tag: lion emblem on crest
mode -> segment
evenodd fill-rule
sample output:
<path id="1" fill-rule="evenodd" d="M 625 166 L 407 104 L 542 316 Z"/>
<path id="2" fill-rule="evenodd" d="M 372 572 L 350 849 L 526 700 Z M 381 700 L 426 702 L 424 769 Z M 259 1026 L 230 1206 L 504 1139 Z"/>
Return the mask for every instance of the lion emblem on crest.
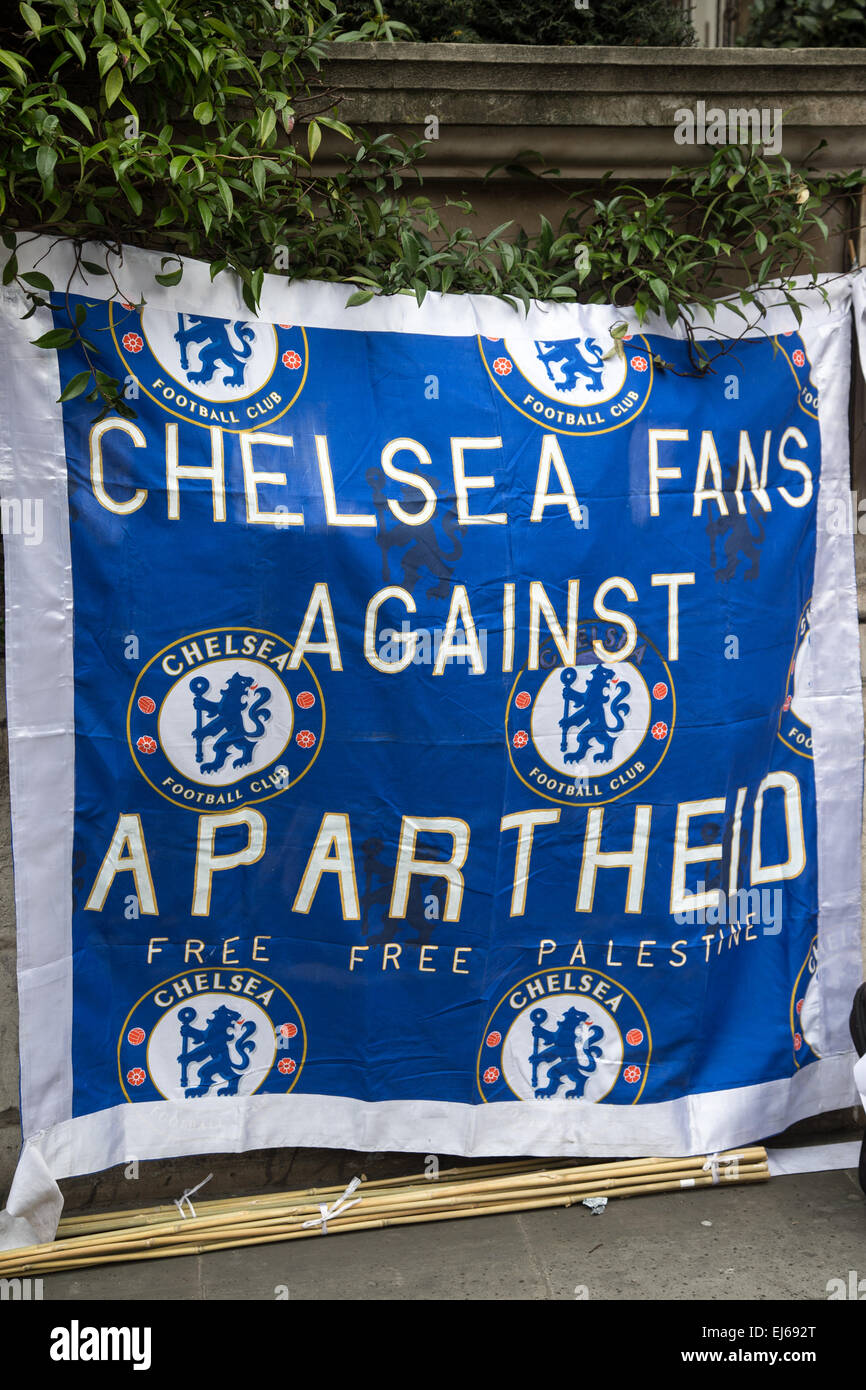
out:
<path id="1" fill-rule="evenodd" d="M 603 385 L 603 352 L 593 337 L 587 337 L 583 347 L 579 336 L 568 343 L 539 341 L 535 342 L 537 356 L 544 365 L 551 382 L 561 392 L 574 391 L 581 380 L 589 392 L 600 392 Z M 558 368 L 556 374 L 552 367 Z"/>
<path id="2" fill-rule="evenodd" d="M 532 1011 L 530 1016 L 532 1021 L 533 1051 L 529 1059 L 532 1069 L 532 1084 L 536 1098 L 548 1098 L 556 1095 L 563 1081 L 567 1078 L 573 1082 L 573 1087 L 565 1092 L 563 1098 L 582 1098 L 587 1080 L 596 1069 L 602 1053 L 600 1042 L 604 1035 L 603 1027 L 590 1022 L 589 1015 L 573 1007 L 568 1007 L 553 1030 L 544 1027 L 548 1017 L 547 1010 L 540 1008 Z M 540 1087 L 538 1083 L 538 1068 L 543 1063 L 548 1065 L 546 1086 Z"/>
<path id="3" fill-rule="evenodd" d="M 193 696 L 193 707 L 197 714 L 197 724 L 191 735 L 197 744 L 196 759 L 202 772 L 219 772 L 227 760 L 231 748 L 239 749 L 239 755 L 231 764 L 236 769 L 252 763 L 256 742 L 264 735 L 266 722 L 271 716 L 271 711 L 265 708 L 271 698 L 271 691 L 264 687 L 259 688 L 252 677 L 236 672 L 228 678 L 217 701 L 206 697 L 211 682 L 205 677 L 197 677 L 190 681 L 190 690 Z M 214 739 L 209 763 L 204 761 L 204 744 L 207 739 Z M 248 695 L 258 688 L 258 694 L 250 709 L 246 708 Z M 245 714 L 253 722 L 250 730 L 245 723 Z M 213 716 L 206 721 L 204 715 Z"/>
<path id="4" fill-rule="evenodd" d="M 624 702 L 632 689 L 626 681 L 620 682 L 611 668 L 599 664 L 592 669 L 583 693 L 574 689 L 577 673 L 576 668 L 565 668 L 561 674 L 563 707 L 563 717 L 558 721 L 561 732 L 561 750 L 565 763 L 580 763 L 587 754 L 591 744 L 594 740 L 600 748 L 592 760 L 597 763 L 609 762 L 613 756 L 617 735 L 624 727 L 630 707 Z M 578 730 L 577 746 L 572 752 L 567 751 L 571 729 Z M 610 685 L 619 687 L 611 701 Z M 608 704 L 613 721 L 610 725 L 607 721 Z"/>
<path id="5" fill-rule="evenodd" d="M 256 1031 L 256 1023 L 251 1020 L 243 1022 L 240 1014 L 224 1005 L 219 1005 L 208 1019 L 204 1028 L 195 1028 L 196 1010 L 191 1007 L 182 1008 L 178 1014 L 183 1049 L 177 1059 L 181 1069 L 180 1085 L 185 1089 L 185 1098 L 206 1096 L 218 1076 L 227 1083 L 216 1092 L 221 1096 L 237 1095 L 240 1075 L 249 1067 L 250 1057 L 256 1046 L 250 1035 Z M 199 1064 L 197 1086 L 188 1087 L 188 1069 L 191 1064 Z M 244 1025 L 238 1037 L 233 1036 L 235 1026 L 239 1021 Z M 230 1049 L 233 1044 L 240 1061 L 233 1060 Z M 191 1042 L 199 1045 L 190 1047 Z"/>
<path id="6" fill-rule="evenodd" d="M 211 381 L 220 362 L 227 372 L 222 381 L 222 386 L 240 386 L 244 385 L 245 364 L 251 355 L 256 333 L 252 326 L 241 321 L 235 321 L 232 327 L 240 346 L 234 346 L 229 335 L 230 319 L 178 314 L 179 330 L 173 335 L 180 347 L 180 365 L 190 384 L 206 384 Z M 188 350 L 190 343 L 199 347 L 199 369 L 189 371 Z"/>

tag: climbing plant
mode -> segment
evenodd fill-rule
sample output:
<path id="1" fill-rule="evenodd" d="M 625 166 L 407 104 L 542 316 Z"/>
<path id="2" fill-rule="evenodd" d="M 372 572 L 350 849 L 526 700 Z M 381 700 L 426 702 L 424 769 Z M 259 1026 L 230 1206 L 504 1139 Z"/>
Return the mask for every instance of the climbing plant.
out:
<path id="1" fill-rule="evenodd" d="M 655 193 L 609 181 L 593 192 L 563 192 L 561 223 L 528 230 L 506 223 L 483 236 L 473 230 L 470 204 L 457 201 L 463 224 L 448 229 L 448 212 L 423 193 L 424 143 L 353 131 L 338 118 L 338 93 L 329 88 L 322 66 L 331 42 L 383 35 L 381 21 L 352 31 L 331 0 L 208 0 L 140 0 L 127 8 L 118 0 L 33 0 L 0 25 L 0 234 L 9 253 L 1 279 L 20 288 L 31 312 L 50 303 L 58 310 L 56 326 L 36 340 L 47 349 L 80 344 L 89 366 L 67 385 L 65 397 L 86 393 L 104 409 L 132 413 L 87 336 L 85 306 L 63 312 L 63 292 L 42 269 L 21 270 L 20 247 L 34 236 L 71 240 L 85 277 L 111 277 L 110 292 L 125 296 L 116 254 L 125 244 L 162 252 L 161 285 L 177 284 L 183 273 L 181 256 L 193 256 L 240 277 L 245 302 L 255 314 L 265 274 L 347 283 L 349 306 L 381 294 L 408 293 L 421 303 L 428 291 L 490 293 L 523 310 L 534 300 L 610 302 L 634 307 L 641 322 L 654 312 L 688 324 L 691 304 L 712 311 L 719 295 L 730 295 L 742 311 L 755 300 L 744 284 L 774 280 L 797 311 L 792 277 L 817 270 L 815 242 L 830 235 L 821 211 L 863 185 L 859 173 L 833 178 L 794 170 L 786 159 L 739 146 L 717 148 L 704 165 L 675 171 Z M 508 167 L 513 177 L 558 183 L 558 175 L 525 154 Z M 329 171 L 323 169 L 323 136 L 329 142 Z M 707 365 L 695 346 L 697 368 Z"/>

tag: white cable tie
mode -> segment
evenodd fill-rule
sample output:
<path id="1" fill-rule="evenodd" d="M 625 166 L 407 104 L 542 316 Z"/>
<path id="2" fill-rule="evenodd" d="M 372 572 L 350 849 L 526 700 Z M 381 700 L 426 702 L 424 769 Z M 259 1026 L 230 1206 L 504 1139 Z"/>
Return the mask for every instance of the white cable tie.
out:
<path id="1" fill-rule="evenodd" d="M 174 1203 L 178 1208 L 182 1217 L 186 1220 L 186 1214 L 183 1209 L 183 1203 L 186 1202 L 189 1207 L 191 1216 L 195 1219 L 196 1213 L 190 1198 L 208 1182 L 212 1179 L 214 1173 L 210 1173 L 204 1180 L 194 1187 L 185 1191 L 180 1199 L 174 1199 Z"/>
<path id="2" fill-rule="evenodd" d="M 340 1198 L 335 1201 L 331 1207 L 324 1203 L 319 1204 L 320 1216 L 302 1223 L 302 1229 L 306 1229 L 321 1225 L 323 1235 L 327 1233 L 327 1224 L 328 1220 L 342 1214 L 355 1205 L 359 1204 L 362 1198 L 349 1199 L 360 1184 L 361 1178 L 356 1176 L 351 1181 Z"/>
<path id="3" fill-rule="evenodd" d="M 719 1157 L 718 1152 L 707 1156 L 703 1165 L 703 1171 L 710 1171 L 712 1176 L 713 1185 L 718 1185 L 719 1181 Z"/>

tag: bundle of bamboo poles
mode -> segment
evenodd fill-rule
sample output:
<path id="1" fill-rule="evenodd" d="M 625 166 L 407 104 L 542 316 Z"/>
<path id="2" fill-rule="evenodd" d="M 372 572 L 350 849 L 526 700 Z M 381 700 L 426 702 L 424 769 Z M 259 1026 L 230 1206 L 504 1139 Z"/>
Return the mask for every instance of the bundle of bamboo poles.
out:
<path id="1" fill-rule="evenodd" d="M 757 1147 L 716 1155 L 685 1158 L 646 1158 L 575 1166 L 566 1160 L 557 1163 L 524 1161 L 488 1164 L 442 1171 L 435 1181 L 414 1176 L 361 1182 L 351 1193 L 342 1185 L 249 1197 L 196 1202 L 194 1216 L 181 1217 L 176 1206 L 73 1216 L 61 1221 L 55 1242 L 0 1253 L 0 1277 L 43 1274 L 97 1265 L 194 1254 L 320 1236 L 325 1222 L 327 1235 L 427 1222 L 571 1206 L 591 1197 L 630 1197 L 717 1185 L 763 1181 L 769 1177 L 766 1150 Z"/>

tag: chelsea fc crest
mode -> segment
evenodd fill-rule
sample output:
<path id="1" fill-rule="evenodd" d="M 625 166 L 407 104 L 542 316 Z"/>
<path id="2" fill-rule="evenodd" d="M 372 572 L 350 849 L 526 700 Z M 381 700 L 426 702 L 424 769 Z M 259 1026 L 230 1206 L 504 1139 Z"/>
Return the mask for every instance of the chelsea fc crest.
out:
<path id="1" fill-rule="evenodd" d="M 505 995 L 489 1018 L 478 1054 L 477 1085 L 484 1102 L 551 1099 L 632 1104 L 638 1101 L 646 1083 L 652 1048 L 649 1021 L 634 996 L 613 978 L 594 971 L 569 969 L 527 977 Z"/>
<path id="2" fill-rule="evenodd" d="M 152 658 L 138 677 L 128 707 L 127 734 L 130 751 L 137 768 L 151 787 L 171 802 L 199 812 L 234 809 L 271 798 L 289 789 L 310 769 L 320 750 L 326 724 L 322 693 L 313 671 L 304 660 L 294 662 L 292 646 L 271 632 L 243 628 L 205 630 L 181 638 Z"/>
<path id="3" fill-rule="evenodd" d="M 671 672 L 654 645 L 638 633 L 637 644 L 627 660 L 598 657 L 593 642 L 606 640 L 600 624 L 580 628 L 575 665 L 563 665 L 553 642 L 545 645 L 539 653 L 538 670 L 522 669 L 511 690 L 506 713 L 506 739 L 511 766 L 522 782 L 537 794 L 563 805 L 601 805 L 629 794 L 653 775 L 670 747 L 675 722 L 676 704 Z"/>
<path id="4" fill-rule="evenodd" d="M 817 936 L 812 939 L 807 956 L 796 978 L 790 1001 L 790 1026 L 794 1064 L 798 1069 L 807 1063 L 821 1057 L 818 1044 L 820 1016 L 819 988 L 817 983 L 818 961 L 818 943 Z"/>
<path id="5" fill-rule="evenodd" d="M 811 721 L 812 717 L 813 669 L 810 614 L 811 598 L 804 609 L 798 624 L 795 652 L 789 665 L 785 694 L 779 718 L 778 735 L 782 742 L 800 756 L 813 760 L 813 750 Z"/>
<path id="6" fill-rule="evenodd" d="M 631 423 L 644 407 L 652 389 L 653 375 L 652 351 L 647 340 L 637 334 L 620 339 L 621 349 L 607 357 L 596 339 L 587 335 L 547 341 L 512 336 L 505 339 L 478 338 L 482 359 L 493 384 L 515 409 L 547 430 L 570 435 L 586 436 L 606 433 Z"/>
<path id="7" fill-rule="evenodd" d="M 128 1101 L 178 1100 L 249 1095 L 259 1092 L 286 1093 L 297 1084 L 306 1056 L 306 1032 L 302 1016 L 290 995 L 272 979 L 244 970 L 206 968 L 182 975 L 156 985 L 135 1004 L 123 1024 L 117 1050 L 120 1087 Z"/>
<path id="8" fill-rule="evenodd" d="M 272 424 L 289 410 L 301 392 L 308 372 L 308 342 L 302 326 L 252 322 L 185 313 L 174 313 L 148 308 L 139 312 L 132 306 L 111 302 L 109 308 L 111 329 L 116 349 L 128 374 L 135 379 L 141 390 L 169 414 L 207 428 L 220 427 L 231 433 L 254 430 Z"/>

